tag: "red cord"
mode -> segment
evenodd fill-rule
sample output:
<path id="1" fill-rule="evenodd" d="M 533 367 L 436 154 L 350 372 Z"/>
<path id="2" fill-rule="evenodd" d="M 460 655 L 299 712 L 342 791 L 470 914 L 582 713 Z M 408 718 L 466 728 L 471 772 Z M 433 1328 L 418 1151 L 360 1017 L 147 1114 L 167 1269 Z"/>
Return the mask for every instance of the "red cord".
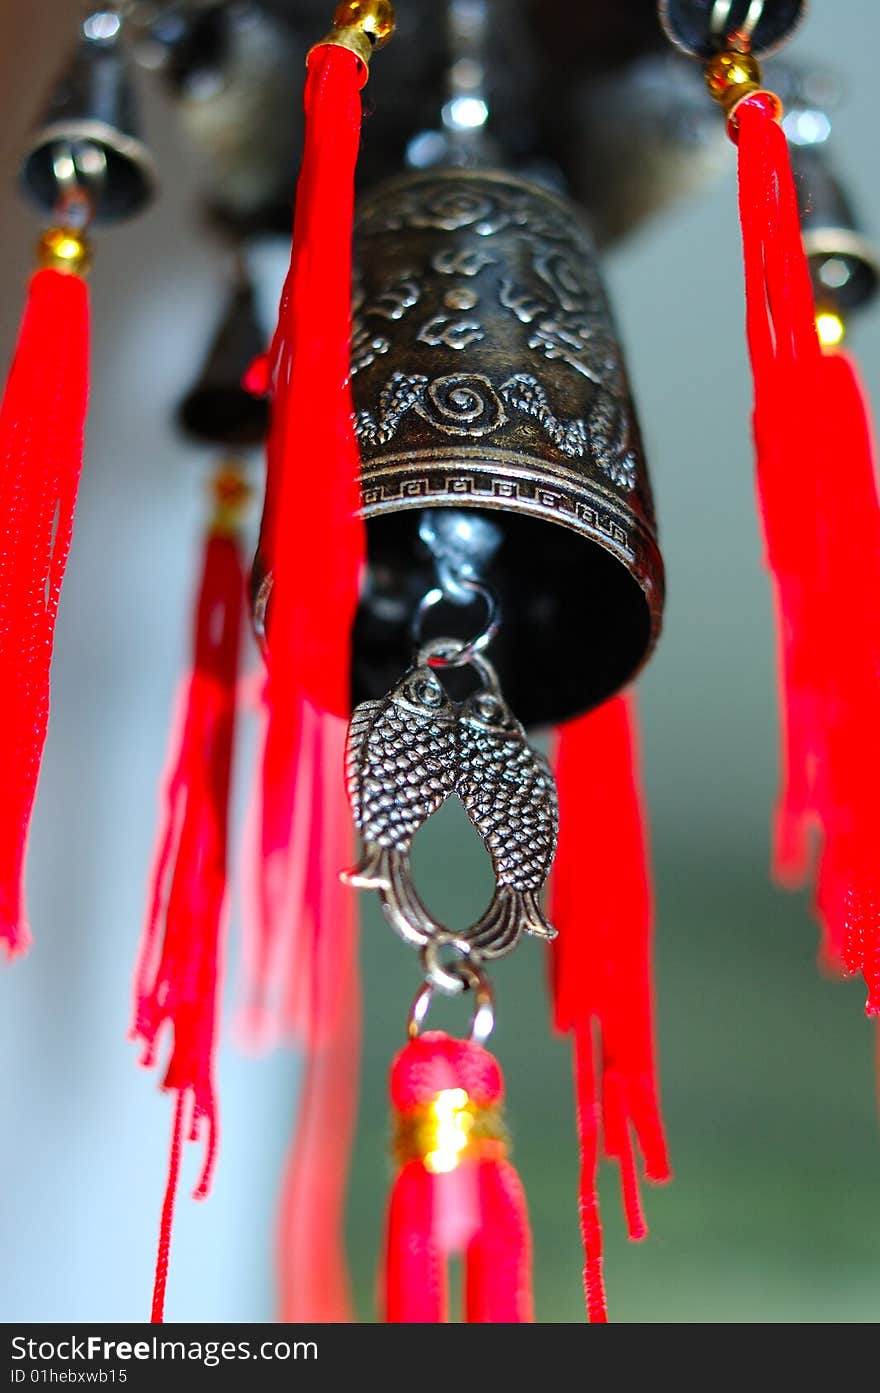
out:
<path id="1" fill-rule="evenodd" d="M 652 902 L 631 698 L 616 697 L 592 713 L 560 728 L 554 760 L 560 800 L 560 834 L 552 885 L 551 917 L 559 932 L 552 950 L 555 1025 L 574 1036 L 576 1109 L 581 1156 L 580 1211 L 585 1253 L 585 1288 L 589 1321 L 607 1320 L 602 1274 L 602 1239 L 597 1186 L 600 1136 L 606 1156 L 618 1160 L 629 1237 L 637 1241 L 648 1234 L 639 1197 L 634 1139 L 639 1143 L 647 1179 L 661 1183 L 671 1177 L 659 1102 L 652 1018 L 651 946 Z M 599 1088 L 596 1081 L 594 1033 L 599 1050 Z"/>
<path id="2" fill-rule="evenodd" d="M 88 393 L 89 311 L 87 286 L 79 276 L 44 268 L 32 277 L 16 350 L 0 410 L 0 518 L 3 524 L 0 551 L 0 718 L 3 746 L 0 761 L 0 937 L 10 957 L 27 949 L 30 939 L 25 902 L 25 859 L 29 829 L 49 715 L 49 683 L 55 623 L 71 538 L 82 459 L 84 425 Z"/>
<path id="3" fill-rule="evenodd" d="M 169 1264 L 174 1212 L 182 1155 L 185 1113 L 187 1098 L 185 1091 L 180 1090 L 177 1095 L 173 1117 L 168 1171 L 161 1215 L 151 1312 L 151 1323 L 163 1323 Z"/>
<path id="4" fill-rule="evenodd" d="M 603 1273 L 603 1237 L 598 1192 L 599 1142 L 601 1128 L 600 1107 L 595 1082 L 594 1049 L 591 1022 L 574 1031 L 574 1076 L 577 1132 L 580 1153 L 579 1198 L 579 1214 L 584 1257 L 583 1277 L 588 1319 L 592 1323 L 608 1323 Z"/>

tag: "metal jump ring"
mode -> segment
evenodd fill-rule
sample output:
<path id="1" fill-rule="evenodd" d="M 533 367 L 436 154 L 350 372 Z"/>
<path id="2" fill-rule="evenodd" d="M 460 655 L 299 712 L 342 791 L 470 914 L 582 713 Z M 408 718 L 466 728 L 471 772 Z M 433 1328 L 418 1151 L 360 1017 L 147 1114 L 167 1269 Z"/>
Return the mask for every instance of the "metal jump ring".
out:
<path id="1" fill-rule="evenodd" d="M 500 623 L 499 607 L 494 593 L 490 588 L 475 580 L 461 578 L 458 582 L 459 587 L 467 590 L 476 598 L 482 599 L 486 606 L 487 616 L 483 630 L 474 638 L 461 643 L 455 661 L 447 664 L 453 666 L 466 665 L 478 654 L 487 649 L 497 634 Z M 422 629 L 424 620 L 429 611 L 443 601 L 453 604 L 457 603 L 443 587 L 437 586 L 429 590 L 422 598 L 416 610 L 413 620 L 413 639 L 418 644 L 422 642 Z"/>
<path id="2" fill-rule="evenodd" d="M 488 1040 L 494 1028 L 495 1014 L 494 994 L 489 980 L 477 969 L 467 963 L 468 984 L 462 990 L 475 990 L 475 1004 L 468 1039 L 482 1046 Z M 408 1037 L 413 1040 L 418 1038 L 426 1020 L 436 988 L 432 982 L 426 981 L 415 996 L 409 1014 L 407 1025 Z"/>
<path id="3" fill-rule="evenodd" d="M 418 651 L 415 662 L 420 666 L 445 667 L 473 666 L 478 673 L 485 688 L 496 695 L 501 696 L 500 682 L 494 666 L 483 653 L 471 651 L 473 646 L 454 639 L 443 637 L 425 643 Z"/>
<path id="4" fill-rule="evenodd" d="M 423 945 L 420 955 L 426 981 L 433 987 L 448 995 L 457 995 L 478 985 L 479 969 L 470 960 L 472 948 L 467 940 L 445 933 L 442 937 L 432 937 Z M 445 964 L 440 957 L 440 949 L 446 947 L 458 955 L 451 963 Z"/>

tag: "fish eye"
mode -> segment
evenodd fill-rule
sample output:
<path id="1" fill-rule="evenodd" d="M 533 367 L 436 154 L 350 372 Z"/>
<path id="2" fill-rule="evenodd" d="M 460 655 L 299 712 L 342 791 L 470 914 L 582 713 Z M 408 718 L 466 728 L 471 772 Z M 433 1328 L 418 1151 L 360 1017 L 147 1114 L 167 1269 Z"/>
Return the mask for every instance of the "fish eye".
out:
<path id="1" fill-rule="evenodd" d="M 442 704 L 444 697 L 442 689 L 436 681 L 425 678 L 417 678 L 411 685 L 410 690 L 413 697 L 417 702 L 430 708 L 437 708 Z"/>
<path id="2" fill-rule="evenodd" d="M 487 693 L 481 693 L 473 699 L 473 708 L 477 716 L 487 724 L 499 724 L 503 719 L 503 710 L 501 704 L 495 696 Z"/>

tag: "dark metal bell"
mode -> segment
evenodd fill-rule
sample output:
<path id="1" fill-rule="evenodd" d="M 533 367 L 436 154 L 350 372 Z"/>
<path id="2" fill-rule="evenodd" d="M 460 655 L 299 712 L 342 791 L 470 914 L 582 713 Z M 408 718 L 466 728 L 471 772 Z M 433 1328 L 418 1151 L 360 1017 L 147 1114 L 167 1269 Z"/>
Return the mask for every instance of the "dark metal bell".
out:
<path id="1" fill-rule="evenodd" d="M 836 176 L 823 145 L 790 145 L 804 244 L 810 268 L 815 299 L 820 306 L 829 306 L 844 315 L 870 304 L 880 289 L 880 266 L 875 248 L 862 231 L 845 190 Z"/>
<path id="2" fill-rule="evenodd" d="M 209 444 L 242 447 L 258 445 L 265 437 L 268 424 L 268 401 L 243 389 L 242 379 L 253 359 L 265 349 L 265 336 L 257 320 L 254 291 L 249 282 L 241 280 L 233 290 L 210 346 L 199 378 L 180 405 L 177 417 L 182 430 L 194 439 Z"/>
<path id="3" fill-rule="evenodd" d="M 74 189 L 86 192 L 91 203 L 92 221 L 98 224 L 112 223 L 136 214 L 151 200 L 157 182 L 151 156 L 138 135 L 136 103 L 127 63 L 117 32 L 108 38 L 82 37 L 72 60 L 55 89 L 41 125 L 33 137 L 22 166 L 21 179 L 27 193 L 49 217 L 55 215 Z"/>
<path id="4" fill-rule="evenodd" d="M 732 36 L 737 35 L 748 43 L 751 52 L 757 57 L 767 56 L 788 40 L 803 19 L 807 8 L 806 0 L 659 0 L 659 18 L 666 35 L 676 47 L 693 57 L 707 59 L 724 47 Z"/>
<path id="5" fill-rule="evenodd" d="M 477 509 L 498 524 L 502 540 L 484 578 L 499 596 L 503 620 L 492 654 L 509 702 L 527 724 L 555 723 L 600 703 L 629 680 L 649 655 L 659 632 L 663 601 L 663 567 L 657 544 L 652 500 L 636 418 L 590 235 L 575 206 L 545 189 L 507 174 L 456 170 L 409 175 L 371 192 L 360 205 L 355 231 L 355 297 L 352 373 L 371 573 L 355 632 L 353 685 L 355 701 L 387 692 L 411 656 L 413 615 L 433 576 L 431 558 L 418 533 L 424 509 Z"/>

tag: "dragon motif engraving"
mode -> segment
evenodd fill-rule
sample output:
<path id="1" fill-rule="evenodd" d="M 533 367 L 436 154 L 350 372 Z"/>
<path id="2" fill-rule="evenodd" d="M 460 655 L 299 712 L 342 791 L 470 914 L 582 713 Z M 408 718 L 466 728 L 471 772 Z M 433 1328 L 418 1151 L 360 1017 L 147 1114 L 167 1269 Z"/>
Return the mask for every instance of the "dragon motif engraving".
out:
<path id="1" fill-rule="evenodd" d="M 409 332 L 414 361 L 375 388 L 379 396 L 356 413 L 356 430 L 363 446 L 382 446 L 393 439 L 408 414 L 415 413 L 440 433 L 481 438 L 522 417 L 530 418 L 564 459 L 586 461 L 618 489 L 632 493 L 639 481 L 639 444 L 631 412 L 624 369 L 587 230 L 551 198 L 500 179 L 451 175 L 398 187 L 366 207 L 359 218 L 358 238 L 378 238 L 390 248 L 406 245 L 404 270 L 386 276 L 355 304 L 352 372 L 360 372 L 390 350 L 383 320 L 403 318 L 418 303 L 422 314 Z M 465 358 L 481 343 L 475 372 L 442 371 L 450 356 Z M 581 406 L 576 415 L 559 409 L 559 401 Z M 540 360 L 563 369 L 540 375 Z M 420 232 L 448 233 L 448 238 L 414 236 Z"/>
<path id="2" fill-rule="evenodd" d="M 511 412 L 520 412 L 535 419 L 549 440 L 568 458 L 591 456 L 612 482 L 629 490 L 635 486 L 637 461 L 627 446 L 625 423 L 613 404 L 600 398 L 586 422 L 582 418 L 564 419 L 554 413 L 543 385 L 529 373 L 516 373 L 496 390 L 486 376 L 478 374 L 449 375 L 431 380 L 424 376 L 395 372 L 380 392 L 377 415 L 365 409 L 355 415 L 355 429 L 358 439 L 367 446 L 390 444 L 406 414 L 414 409 L 424 420 L 443 433 L 476 437 L 489 434 L 505 425 Z"/>
<path id="3" fill-rule="evenodd" d="M 507 380 L 500 388 L 500 395 L 508 407 L 529 415 L 536 419 L 550 440 L 568 457 L 581 457 L 587 452 L 589 441 L 587 426 L 583 419 L 560 420 L 551 409 L 545 390 L 536 378 L 526 373 L 518 373 Z"/>
<path id="4" fill-rule="evenodd" d="M 448 315 L 440 314 L 432 318 L 423 325 L 418 334 L 419 341 L 431 346 L 444 346 L 459 351 L 484 338 L 484 330 L 477 320 L 465 318 L 453 318 Z"/>
<path id="5" fill-rule="evenodd" d="M 356 436 L 361 443 L 370 446 L 387 444 L 393 439 L 402 418 L 420 399 L 429 379 L 420 375 L 409 375 L 396 371 L 382 389 L 378 401 L 378 412 L 376 417 L 367 408 L 356 412 L 354 426 Z"/>
<path id="6" fill-rule="evenodd" d="M 353 287 L 351 369 L 353 377 L 389 351 L 392 343 L 385 332 L 373 329 L 367 321 L 371 317 L 397 322 L 418 303 L 422 293 L 418 279 L 413 273 L 408 272 L 398 276 L 380 288 L 376 294 L 367 301 L 361 277 L 356 274 Z"/>

